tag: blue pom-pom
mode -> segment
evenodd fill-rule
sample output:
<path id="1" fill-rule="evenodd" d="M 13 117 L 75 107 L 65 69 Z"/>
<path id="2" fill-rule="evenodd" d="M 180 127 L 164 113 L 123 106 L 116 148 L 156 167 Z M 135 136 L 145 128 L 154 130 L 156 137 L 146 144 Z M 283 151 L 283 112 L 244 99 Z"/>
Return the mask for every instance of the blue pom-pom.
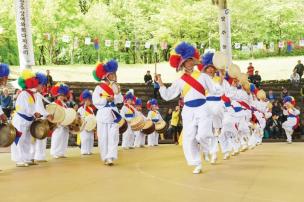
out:
<path id="1" fill-rule="evenodd" d="M 37 72 L 36 75 L 36 77 L 40 85 L 46 85 L 47 83 L 47 76 L 45 74 Z"/>
<path id="2" fill-rule="evenodd" d="M 92 99 L 92 95 L 90 91 L 87 89 L 85 89 L 81 94 L 82 99 Z"/>
<path id="3" fill-rule="evenodd" d="M 254 93 L 254 92 L 256 88 L 254 84 L 252 82 L 250 85 L 250 92 Z"/>
<path id="4" fill-rule="evenodd" d="M 293 100 L 291 96 L 285 96 L 283 100 L 283 104 L 284 103 L 290 102 L 290 104 Z"/>
<path id="5" fill-rule="evenodd" d="M 61 84 L 58 90 L 58 94 L 59 94 L 67 96 L 69 93 L 69 87 L 66 85 Z"/>
<path id="6" fill-rule="evenodd" d="M 130 92 L 125 95 L 125 100 L 133 100 L 134 99 L 134 95 Z"/>
<path id="7" fill-rule="evenodd" d="M 6 64 L 0 63 L 0 77 L 8 77 L 9 73 L 10 73 L 9 66 Z"/>
<path id="8" fill-rule="evenodd" d="M 210 65 L 213 65 L 213 59 L 214 53 L 209 52 L 205 54 L 202 56 L 202 63 L 204 67 L 206 67 Z"/>
<path id="9" fill-rule="evenodd" d="M 157 100 L 153 98 L 154 99 L 152 99 L 148 102 L 152 105 L 158 105 L 158 104 Z"/>
<path id="10" fill-rule="evenodd" d="M 118 68 L 118 64 L 116 60 L 113 59 L 113 60 L 108 61 L 104 66 L 105 71 L 108 73 L 116 72 Z"/>
<path id="11" fill-rule="evenodd" d="M 191 45 L 185 42 L 180 43 L 177 47 L 176 45 L 175 52 L 180 55 L 181 55 L 182 59 L 184 60 L 194 57 L 195 53 L 195 48 Z"/>
<path id="12" fill-rule="evenodd" d="M 139 98 L 137 98 L 135 104 L 137 106 L 141 106 L 142 104 L 142 100 Z"/>

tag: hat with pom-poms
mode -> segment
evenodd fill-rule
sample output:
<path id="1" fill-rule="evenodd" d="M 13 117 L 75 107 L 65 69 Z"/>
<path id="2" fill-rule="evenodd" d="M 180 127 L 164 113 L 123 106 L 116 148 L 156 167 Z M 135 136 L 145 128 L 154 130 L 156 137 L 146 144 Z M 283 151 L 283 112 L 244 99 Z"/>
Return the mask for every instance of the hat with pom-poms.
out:
<path id="1" fill-rule="evenodd" d="M 153 98 L 154 99 L 150 99 L 147 103 L 147 106 L 146 106 L 148 110 L 151 110 L 152 106 L 157 107 L 158 109 L 158 104 L 157 100 Z"/>
<path id="2" fill-rule="evenodd" d="M 140 98 L 136 98 L 135 105 L 136 106 L 142 106 L 142 100 Z"/>
<path id="3" fill-rule="evenodd" d="M 293 105 L 294 107 L 296 105 L 296 101 L 295 101 L 294 97 L 290 96 L 285 96 L 283 100 L 283 102 L 284 104 L 289 103 Z"/>
<path id="4" fill-rule="evenodd" d="M 18 83 L 20 87 L 24 90 L 25 89 L 29 89 L 36 88 L 39 84 L 39 82 L 37 78 L 36 79 L 36 74 L 34 73 L 29 69 L 26 69 L 22 71 L 19 78 L 18 79 Z"/>
<path id="5" fill-rule="evenodd" d="M 128 100 L 132 100 L 134 103 L 136 101 L 136 97 L 134 96 L 132 92 L 127 92 L 124 97 L 124 101 L 126 102 Z"/>
<path id="6" fill-rule="evenodd" d="M 0 78 L 7 77 L 8 77 L 8 76 L 10 72 L 9 66 L 7 64 L 1 63 L 0 64 Z"/>
<path id="7" fill-rule="evenodd" d="M 193 59 L 196 65 L 200 63 L 199 62 L 200 55 L 197 49 L 195 48 L 191 45 L 185 42 L 183 42 L 181 43 L 175 47 L 174 51 L 171 53 L 169 61 L 170 65 L 174 68 L 176 68 L 176 71 L 180 71 L 182 68 L 185 61 L 189 59 Z"/>
<path id="8" fill-rule="evenodd" d="M 113 59 L 113 60 L 108 61 L 106 64 L 100 63 L 98 63 L 94 71 L 93 72 L 93 77 L 96 79 L 94 80 L 100 81 L 106 78 L 106 77 L 109 73 L 113 73 L 117 71 L 118 69 L 118 65 L 117 61 Z"/>
<path id="9" fill-rule="evenodd" d="M 36 79 L 37 79 L 39 84 L 42 85 L 46 85 L 47 83 L 47 76 L 45 74 L 38 72 L 36 74 Z"/>
<path id="10" fill-rule="evenodd" d="M 87 89 L 86 89 L 83 91 L 82 92 L 79 99 L 80 101 L 81 102 L 88 99 L 91 100 L 92 100 L 92 93 Z"/>
<path id="11" fill-rule="evenodd" d="M 51 92 L 52 96 L 56 97 L 57 96 L 61 95 L 68 96 L 70 92 L 69 88 L 66 84 L 62 83 L 57 83 L 56 85 L 51 88 Z"/>
<path id="12" fill-rule="evenodd" d="M 214 53 L 210 52 L 207 52 L 207 53 L 203 55 L 201 59 L 202 61 L 203 71 L 204 71 L 208 70 L 206 69 L 210 67 L 216 68 L 213 63 L 213 59 Z"/>

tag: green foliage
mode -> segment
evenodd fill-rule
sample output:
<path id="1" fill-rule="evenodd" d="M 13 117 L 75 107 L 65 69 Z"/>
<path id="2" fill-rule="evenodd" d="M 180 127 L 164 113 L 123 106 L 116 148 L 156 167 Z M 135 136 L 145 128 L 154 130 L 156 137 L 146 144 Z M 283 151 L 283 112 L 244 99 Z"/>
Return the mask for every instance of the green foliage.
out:
<path id="1" fill-rule="evenodd" d="M 130 63 L 150 63 L 167 60 L 170 50 L 161 50 L 159 42 L 167 42 L 170 48 L 180 41 L 187 41 L 197 45 L 202 53 L 206 47 L 219 48 L 218 17 L 218 9 L 208 0 L 71 0 L 31 0 L 31 8 L 33 36 L 36 64 L 95 64 L 99 56 L 101 61 L 115 57 L 121 62 Z M 260 42 L 267 44 L 271 42 L 277 43 L 282 40 L 292 40 L 296 42 L 304 36 L 304 21 L 302 16 L 304 12 L 304 5 L 302 0 L 246 0 L 228 0 L 228 6 L 231 12 L 232 43 L 253 44 Z M 1 0 L 0 5 L 0 26 L 4 28 L 4 32 L 0 34 L 0 61 L 14 65 L 18 65 L 18 52 L 16 34 L 14 0 Z M 275 52 L 262 51 L 251 53 L 245 53 L 238 50 L 233 50 L 234 58 L 243 59 L 251 57 L 264 57 L 280 55 L 303 55 L 303 49 L 295 48 L 293 52 L 288 54 L 286 50 L 280 50 L 276 47 Z M 84 37 L 99 38 L 100 48 L 97 52 L 92 45 L 84 45 Z M 144 45 L 148 40 L 151 44 L 158 43 L 158 52 L 154 52 L 153 46 L 147 50 Z M 62 35 L 68 35 L 71 39 L 69 43 L 62 42 Z M 110 47 L 105 47 L 104 42 L 107 38 L 113 41 Z M 113 44 L 114 39 L 119 41 L 118 50 L 114 51 Z M 131 48 L 125 48 L 125 40 L 132 41 Z M 50 38 L 47 37 L 46 33 L 50 34 Z"/>

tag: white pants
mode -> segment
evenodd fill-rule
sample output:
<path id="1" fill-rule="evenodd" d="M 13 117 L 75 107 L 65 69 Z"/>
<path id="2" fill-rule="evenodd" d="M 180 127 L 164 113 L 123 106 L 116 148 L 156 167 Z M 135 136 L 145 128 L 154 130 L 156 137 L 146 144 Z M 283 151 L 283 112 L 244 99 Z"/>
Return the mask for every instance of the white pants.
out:
<path id="1" fill-rule="evenodd" d="M 54 131 L 52 135 L 51 144 L 51 148 L 50 152 L 52 156 L 57 156 L 61 157 L 65 155 L 66 152 L 68 147 L 69 133 L 69 128 L 64 126 L 59 125 Z"/>
<path id="2" fill-rule="evenodd" d="M 138 147 L 146 145 L 145 144 L 145 135 L 139 131 L 134 131 L 135 139 L 134 143 L 134 147 Z"/>
<path id="3" fill-rule="evenodd" d="M 17 144 L 14 141 L 13 144 L 11 146 L 11 159 L 17 163 L 23 163 L 30 162 L 32 158 L 31 157 L 30 149 L 31 145 L 31 137 L 29 129 L 29 126 L 24 126 L 26 125 L 19 127 L 19 132 L 23 133 L 22 134 Z"/>
<path id="4" fill-rule="evenodd" d="M 232 152 L 232 134 L 233 136 L 232 132 L 226 131 L 227 132 L 222 131 L 220 136 L 219 137 L 219 141 L 221 148 L 221 150 L 223 154 Z"/>
<path id="5" fill-rule="evenodd" d="M 290 142 L 292 142 L 292 137 L 294 125 L 295 127 L 297 123 L 297 119 L 294 117 L 288 117 L 286 121 L 284 122 L 283 122 L 282 126 L 285 131 L 287 137 L 287 141 Z"/>
<path id="6" fill-rule="evenodd" d="M 88 131 L 84 130 L 80 132 L 81 148 L 81 154 L 91 154 L 92 152 L 92 151 L 94 144 L 94 131 Z"/>
<path id="7" fill-rule="evenodd" d="M 119 128 L 118 124 L 114 123 L 103 123 L 98 121 L 97 124 L 97 128 L 98 144 L 100 152 L 101 158 L 104 161 L 108 159 L 115 160 L 118 158 L 118 153 L 119 133 Z"/>
<path id="8" fill-rule="evenodd" d="M 38 161 L 45 160 L 46 160 L 46 150 L 47 138 L 41 140 L 37 139 L 36 139 L 34 143 L 31 143 L 31 159 L 38 160 Z"/>
<path id="9" fill-rule="evenodd" d="M 122 136 L 123 137 L 122 142 L 122 147 L 125 148 L 133 147 L 134 143 L 134 134 L 130 126 L 128 124 L 128 128 Z"/>
<path id="10" fill-rule="evenodd" d="M 156 132 L 151 133 L 153 134 L 148 135 L 148 141 L 147 139 L 148 145 L 149 146 L 154 146 L 158 145 L 159 134 L 155 131 Z"/>

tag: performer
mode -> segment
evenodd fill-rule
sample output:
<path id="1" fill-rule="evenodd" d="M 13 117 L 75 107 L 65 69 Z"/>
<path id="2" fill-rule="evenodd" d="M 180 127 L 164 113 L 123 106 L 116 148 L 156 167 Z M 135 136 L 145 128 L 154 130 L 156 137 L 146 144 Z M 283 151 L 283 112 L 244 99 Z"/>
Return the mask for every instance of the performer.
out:
<path id="1" fill-rule="evenodd" d="M 69 133 L 69 129 L 68 126 L 65 126 L 58 124 L 55 130 L 53 131 L 51 141 L 51 146 L 50 153 L 55 159 L 62 158 L 66 158 L 65 154 L 68 148 Z M 62 84 L 58 83 L 56 85 L 51 88 L 51 95 L 57 99 L 53 102 L 56 104 L 62 107 L 67 108 L 67 106 L 65 102 L 68 100 L 69 92 L 70 94 L 69 88 L 66 84 Z"/>
<path id="2" fill-rule="evenodd" d="M 35 117 L 40 117 L 40 113 L 36 113 L 35 102 L 35 96 L 34 94 L 38 85 L 38 81 L 34 73 L 30 69 L 24 69 L 21 75 L 18 80 L 18 84 L 23 90 L 18 96 L 16 100 L 16 112 L 12 120 L 12 125 L 16 128 L 17 132 L 15 142 L 11 146 L 12 160 L 16 162 L 16 167 L 27 167 L 30 165 L 34 165 L 35 163 L 31 161 L 31 156 L 30 151 L 31 141 L 30 126 Z"/>
<path id="3" fill-rule="evenodd" d="M 47 83 L 47 76 L 42 73 L 36 73 L 36 77 L 38 81 L 39 85 L 37 87 L 37 91 L 35 94 L 35 110 L 40 114 L 42 119 L 46 119 L 47 118 L 51 120 L 53 116 L 48 114 L 48 113 L 45 109 L 43 101 L 43 95 L 41 94 L 43 90 Z M 46 150 L 47 138 L 46 138 L 42 140 L 36 139 L 32 142 L 31 147 L 31 158 L 33 162 L 47 162 L 46 157 Z"/>
<path id="4" fill-rule="evenodd" d="M 145 143 L 146 135 L 141 132 L 142 131 L 134 131 L 135 139 L 134 143 L 134 147 L 144 147 Z M 142 100 L 140 98 L 136 98 L 135 105 L 136 110 L 135 111 L 135 116 L 137 117 L 142 116 L 144 120 L 148 119 L 143 115 L 142 110 Z"/>
<path id="5" fill-rule="evenodd" d="M 93 104 L 92 103 L 92 95 L 90 91 L 86 89 L 81 93 L 80 98 L 80 102 L 84 104 L 78 109 L 78 113 L 79 113 L 83 120 L 89 115 L 94 115 L 94 110 L 95 108 Z M 90 155 L 92 154 L 92 150 L 94 146 L 94 131 L 87 131 L 84 129 L 80 132 L 81 148 L 81 154 L 84 155 Z"/>
<path id="6" fill-rule="evenodd" d="M 119 85 L 116 84 L 117 78 L 116 72 L 118 68 L 118 64 L 115 60 L 111 60 L 105 64 L 99 63 L 93 73 L 94 78 L 98 81 L 102 81 L 95 89 L 93 93 L 93 104 L 98 110 L 96 118 L 97 118 L 97 129 L 98 143 L 100 151 L 102 161 L 104 161 L 105 165 L 113 166 L 113 161 L 117 159 L 118 155 L 119 131 L 119 127 L 118 122 L 122 119 L 115 104 L 123 102 L 123 97 L 121 94 Z"/>
<path id="7" fill-rule="evenodd" d="M 130 92 L 129 92 L 125 95 L 124 100 L 124 104 L 121 110 L 120 111 L 121 116 L 128 122 L 128 129 L 123 133 L 122 138 L 123 136 L 122 143 L 122 148 L 125 149 L 133 149 L 135 137 L 134 134 L 134 130 L 133 132 L 130 125 L 130 121 L 134 118 L 135 118 L 135 114 L 134 101 L 136 99 L 134 95 Z"/>
<path id="8" fill-rule="evenodd" d="M 210 163 L 215 164 L 217 160 L 218 144 L 218 137 L 220 133 L 220 129 L 222 128 L 222 122 L 224 111 L 224 106 L 222 100 L 221 102 L 221 97 L 224 93 L 224 89 L 222 88 L 222 84 L 225 73 L 224 71 L 217 71 L 217 69 L 213 63 L 213 59 L 214 53 L 209 52 L 202 57 L 203 71 L 205 73 L 211 78 L 214 85 L 219 89 L 222 89 L 217 92 L 211 93 L 207 92 L 206 104 L 209 111 L 210 118 L 206 119 L 211 122 L 208 124 L 210 133 L 213 133 L 210 136 L 210 148 L 205 148 L 209 150 L 202 151 L 204 152 L 205 160 L 209 161 L 209 154 L 211 155 L 211 159 Z"/>
<path id="9" fill-rule="evenodd" d="M 147 102 L 147 109 L 149 110 L 148 114 L 147 119 L 152 120 L 153 123 L 156 123 L 163 120 L 162 116 L 161 115 L 158 110 L 159 108 L 158 103 L 156 99 L 152 99 Z M 159 137 L 159 133 L 156 132 L 156 131 L 149 135 L 148 136 L 148 146 L 158 146 Z"/>
<path id="10" fill-rule="evenodd" d="M 287 116 L 287 120 L 284 122 L 283 122 L 282 126 L 285 131 L 287 138 L 287 143 L 291 144 L 292 142 L 292 137 L 294 129 L 295 129 L 298 127 L 299 123 L 299 117 L 300 111 L 296 108 L 295 107 L 296 103 L 294 98 L 291 96 L 286 96 L 283 101 L 284 105 L 284 109 L 283 113 Z"/>
<path id="11" fill-rule="evenodd" d="M 160 93 L 162 98 L 167 101 L 176 98 L 181 92 L 184 99 L 184 106 L 182 111 L 183 129 L 183 149 L 188 165 L 195 166 L 193 173 L 198 175 L 202 170 L 199 142 L 203 149 L 208 148 L 208 139 L 212 134 L 207 130 L 209 122 L 207 109 L 205 103 L 206 102 L 205 91 L 206 89 L 209 93 L 213 93 L 217 90 L 210 78 L 207 74 L 194 70 L 195 65 L 199 64 L 199 53 L 194 47 L 182 41 L 175 49 L 176 54 L 170 55 L 170 65 L 178 71 L 184 69 L 184 74 L 167 89 L 158 74 L 157 81 L 160 85 Z"/>

